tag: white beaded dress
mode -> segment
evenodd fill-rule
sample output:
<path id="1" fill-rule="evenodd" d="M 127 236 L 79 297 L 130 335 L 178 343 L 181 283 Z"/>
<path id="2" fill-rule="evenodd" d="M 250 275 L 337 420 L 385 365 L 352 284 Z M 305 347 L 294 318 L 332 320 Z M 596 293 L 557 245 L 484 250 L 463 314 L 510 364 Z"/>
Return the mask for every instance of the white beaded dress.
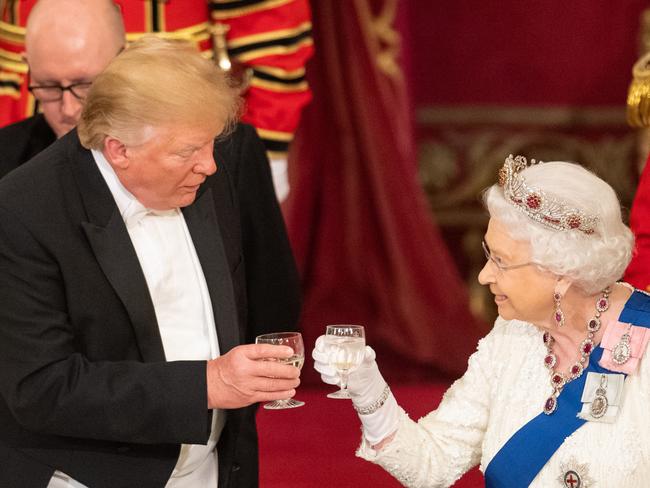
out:
<path id="1" fill-rule="evenodd" d="M 514 320 L 508 321 L 498 318 L 491 332 L 480 341 L 476 352 L 470 357 L 466 373 L 449 388 L 438 408 L 417 422 L 411 420 L 404 411 L 394 439 L 379 451 L 375 451 L 363 439 L 356 455 L 382 466 L 406 486 L 416 488 L 449 487 L 467 471 L 478 464 L 483 472 L 505 442 L 526 423 L 541 413 L 544 404 L 552 391 L 549 372 L 543 363 L 546 352 L 541 331 L 531 324 Z M 646 352 L 635 372 L 625 379 L 620 409 L 614 423 L 587 422 L 568 437 L 533 480 L 531 487 L 544 488 L 565 486 L 561 477 L 570 469 L 581 475 L 582 488 L 594 486 L 601 488 L 650 488 L 650 361 Z"/>

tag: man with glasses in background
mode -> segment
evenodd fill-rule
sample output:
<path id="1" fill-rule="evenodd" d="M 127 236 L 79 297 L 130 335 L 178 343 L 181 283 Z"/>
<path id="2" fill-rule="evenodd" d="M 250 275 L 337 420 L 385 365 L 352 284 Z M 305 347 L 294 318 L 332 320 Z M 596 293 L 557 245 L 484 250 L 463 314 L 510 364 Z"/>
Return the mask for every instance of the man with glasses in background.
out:
<path id="1" fill-rule="evenodd" d="M 70 131 L 77 123 L 83 104 L 83 100 L 93 81 L 124 46 L 125 40 L 124 28 L 119 8 L 110 0 L 86 0 L 82 2 L 71 0 L 56 1 L 40 0 L 33 9 L 28 20 L 25 42 L 25 58 L 29 66 L 29 87 L 42 113 L 38 114 L 0 130 L 0 178 L 47 147 L 58 138 Z"/>
<path id="2" fill-rule="evenodd" d="M 195 44 L 204 56 L 212 58 L 218 66 L 231 74 L 238 82 L 246 103 L 246 109 L 242 116 L 243 121 L 255 127 L 264 145 L 269 159 L 278 201 L 286 200 L 289 190 L 287 159 L 289 146 L 299 122 L 302 109 L 312 97 L 305 76 L 305 65 L 314 50 L 311 35 L 311 15 L 308 0 L 256 0 L 243 2 L 227 0 L 113 0 L 121 12 L 127 39 L 130 43 L 148 33 L 167 39 L 182 39 Z M 26 27 L 32 10 L 44 0 L 0 0 L 0 127 L 17 122 L 36 113 L 42 103 L 29 93 L 28 86 L 34 82 L 27 77 L 28 66 L 32 71 L 35 66 L 24 58 Z M 89 1 L 73 1 L 70 9 L 66 7 L 50 12 L 50 19 L 61 24 L 59 31 L 49 30 L 56 36 L 63 36 L 73 27 L 66 24 L 76 22 L 78 14 L 76 7 L 87 10 Z M 97 11 L 98 22 L 106 12 Z M 59 53 L 55 52 L 56 59 L 64 59 Z"/>

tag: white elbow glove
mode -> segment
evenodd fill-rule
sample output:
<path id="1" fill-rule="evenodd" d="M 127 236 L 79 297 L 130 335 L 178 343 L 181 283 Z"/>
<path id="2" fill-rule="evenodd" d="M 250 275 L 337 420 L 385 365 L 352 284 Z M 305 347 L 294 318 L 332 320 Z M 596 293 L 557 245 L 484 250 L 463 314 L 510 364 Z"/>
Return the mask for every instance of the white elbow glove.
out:
<path id="1" fill-rule="evenodd" d="M 353 403 L 363 425 L 364 436 L 370 444 L 376 444 L 396 431 L 400 416 L 400 409 L 381 374 L 375 360 L 376 354 L 370 346 L 366 346 L 364 359 L 360 366 L 349 374 L 348 389 Z M 319 336 L 312 354 L 315 369 L 321 374 L 321 379 L 328 384 L 337 385 L 341 382 L 335 369 L 329 364 L 325 346 L 325 336 Z"/>

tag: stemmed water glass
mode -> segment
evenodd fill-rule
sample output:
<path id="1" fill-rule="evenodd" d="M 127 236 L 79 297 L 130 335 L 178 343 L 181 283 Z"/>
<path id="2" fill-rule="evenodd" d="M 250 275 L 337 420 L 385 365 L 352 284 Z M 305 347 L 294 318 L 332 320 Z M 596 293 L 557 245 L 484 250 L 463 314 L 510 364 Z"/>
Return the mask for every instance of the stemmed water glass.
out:
<path id="1" fill-rule="evenodd" d="M 340 325 L 329 325 L 326 327 L 325 342 L 325 353 L 328 359 L 328 364 L 337 371 L 341 381 L 341 385 L 340 390 L 328 394 L 327 397 L 337 399 L 347 399 L 351 398 L 347 388 L 349 374 L 357 368 L 362 363 L 365 352 L 365 334 L 364 327 L 359 325 L 352 325 L 342 324 Z"/>
<path id="2" fill-rule="evenodd" d="M 299 332 L 278 332 L 274 333 L 264 334 L 256 337 L 255 342 L 268 344 L 289 346 L 293 349 L 294 354 L 288 358 L 277 358 L 276 361 L 302 368 L 304 361 L 304 346 L 302 336 Z M 277 400 L 268 402 L 263 405 L 264 408 L 272 410 L 294 408 L 303 406 L 305 403 L 301 401 L 291 398 L 287 399 Z"/>

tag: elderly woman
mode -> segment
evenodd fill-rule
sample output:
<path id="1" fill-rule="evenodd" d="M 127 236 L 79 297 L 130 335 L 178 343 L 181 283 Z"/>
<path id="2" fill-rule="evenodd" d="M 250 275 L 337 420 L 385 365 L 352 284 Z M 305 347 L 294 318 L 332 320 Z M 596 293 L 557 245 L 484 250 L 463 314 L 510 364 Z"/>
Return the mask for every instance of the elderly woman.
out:
<path id="1" fill-rule="evenodd" d="M 494 294 L 499 314 L 493 329 L 480 343 L 469 361 L 467 372 L 446 393 L 439 407 L 415 423 L 398 405 L 378 369 L 372 349 L 367 347 L 363 364 L 350 375 L 348 387 L 363 427 L 363 439 L 357 455 L 382 466 L 407 487 L 447 487 L 479 462 L 488 487 L 647 487 L 650 479 L 650 359 L 643 357 L 650 337 L 650 297 L 618 281 L 630 260 L 634 237 L 622 221 L 619 202 L 611 187 L 581 166 L 564 162 L 538 163 L 510 155 L 499 173 L 499 183 L 486 190 L 485 202 L 491 216 L 483 244 L 487 261 L 478 278 Z M 314 351 L 315 366 L 326 383 L 335 384 L 339 380 L 327 361 L 327 350 L 321 336 Z"/>

